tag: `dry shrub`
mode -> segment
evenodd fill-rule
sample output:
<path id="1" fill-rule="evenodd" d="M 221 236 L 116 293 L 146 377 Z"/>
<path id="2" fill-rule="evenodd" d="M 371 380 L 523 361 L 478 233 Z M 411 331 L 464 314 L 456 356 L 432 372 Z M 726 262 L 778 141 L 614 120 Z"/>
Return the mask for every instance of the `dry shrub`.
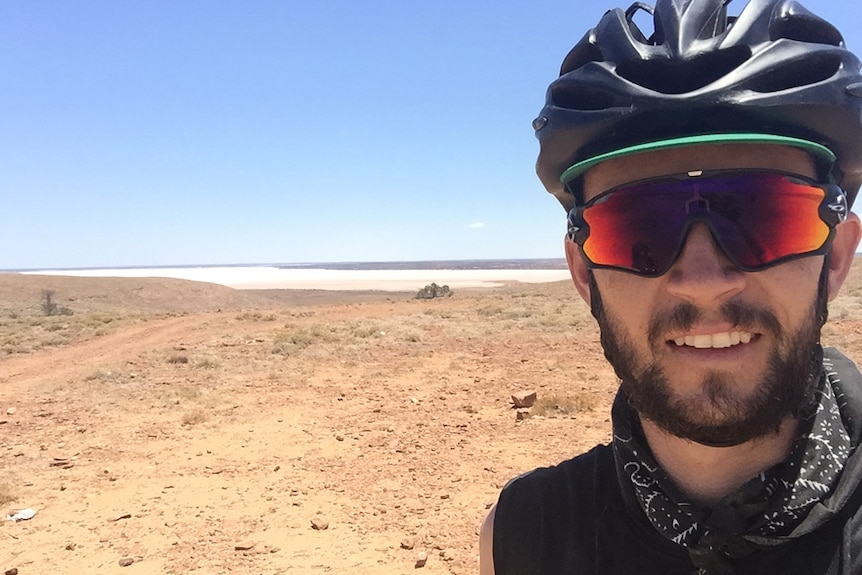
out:
<path id="1" fill-rule="evenodd" d="M 200 369 L 214 369 L 219 367 L 220 363 L 219 358 L 211 356 L 207 356 L 197 359 L 194 364 L 194 367 Z"/>
<path id="2" fill-rule="evenodd" d="M 486 317 L 496 316 L 501 314 L 504 310 L 504 306 L 497 304 L 490 304 L 479 308 L 476 310 L 479 316 Z"/>
<path id="3" fill-rule="evenodd" d="M 378 325 L 374 324 L 361 324 L 355 326 L 352 331 L 353 335 L 357 338 L 364 339 L 372 337 L 380 336 L 382 331 Z"/>
<path id="4" fill-rule="evenodd" d="M 530 411 L 530 416 L 555 417 L 570 417 L 580 412 L 593 410 L 598 405 L 598 399 L 594 393 L 586 392 L 582 392 L 575 395 L 564 395 L 552 394 L 539 397 L 534 404 Z"/>
<path id="5" fill-rule="evenodd" d="M 293 351 L 307 348 L 315 344 L 328 343 L 332 343 L 338 339 L 335 328 L 328 325 L 316 324 L 303 328 L 293 329 L 291 325 L 287 324 L 288 330 L 275 336 L 272 352 L 278 354 L 288 354 Z"/>
<path id="6" fill-rule="evenodd" d="M 184 414 L 181 419 L 181 424 L 184 426 L 190 426 L 199 424 L 205 422 L 208 418 L 208 412 L 201 408 L 197 408 Z"/>
<path id="7" fill-rule="evenodd" d="M 422 336 L 417 330 L 411 330 L 403 335 L 405 341 L 412 343 L 417 343 L 422 341 Z"/>
<path id="8" fill-rule="evenodd" d="M 187 364 L 189 361 L 187 356 L 183 355 L 172 355 L 167 359 L 167 363 L 172 364 Z"/>
<path id="9" fill-rule="evenodd" d="M 245 312 L 235 316 L 236 319 L 242 321 L 274 321 L 278 318 L 275 314 L 271 313 L 265 315 L 260 312 Z"/>
<path id="10" fill-rule="evenodd" d="M 16 500 L 16 497 L 13 493 L 12 488 L 8 485 L 4 483 L 0 483 L 0 506 L 2 506 L 12 502 Z"/>
<path id="11" fill-rule="evenodd" d="M 117 382 L 121 379 L 121 374 L 116 370 L 112 370 L 104 368 L 97 368 L 84 377 L 85 381 Z"/>

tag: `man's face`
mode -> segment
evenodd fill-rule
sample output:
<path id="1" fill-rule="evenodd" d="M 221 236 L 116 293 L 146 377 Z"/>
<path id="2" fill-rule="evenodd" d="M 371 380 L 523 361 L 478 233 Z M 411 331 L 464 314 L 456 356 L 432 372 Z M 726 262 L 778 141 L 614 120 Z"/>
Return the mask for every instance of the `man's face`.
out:
<path id="1" fill-rule="evenodd" d="M 667 273 L 655 279 L 615 270 L 596 269 L 587 281 L 605 352 L 638 413 L 671 434 L 709 445 L 735 444 L 776 432 L 780 423 L 800 410 L 810 399 L 816 365 L 820 326 L 817 307 L 818 285 L 824 259 L 821 255 L 806 257 L 756 272 L 744 272 L 735 267 L 716 245 L 708 228 L 700 222 L 690 230 L 680 256 Z M 760 168 L 814 177 L 814 169 L 806 153 L 790 148 L 760 145 L 712 146 L 654 152 L 604 162 L 586 174 L 584 192 L 587 200 L 612 187 L 645 178 L 701 170 Z M 568 244 L 569 257 L 581 258 L 573 244 Z"/>

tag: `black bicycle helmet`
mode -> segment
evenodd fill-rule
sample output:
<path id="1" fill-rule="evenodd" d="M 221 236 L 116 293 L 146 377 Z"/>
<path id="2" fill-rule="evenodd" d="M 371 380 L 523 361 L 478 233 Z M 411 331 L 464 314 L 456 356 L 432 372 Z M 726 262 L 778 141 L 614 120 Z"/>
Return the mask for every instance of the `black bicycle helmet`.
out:
<path id="1" fill-rule="evenodd" d="M 795 142 L 822 158 L 829 158 L 829 149 L 836 158 L 830 177 L 846 191 L 851 205 L 862 183 L 862 78 L 859 59 L 846 48 L 839 30 L 792 0 L 751 0 L 737 17 L 728 17 L 726 7 L 730 0 L 657 0 L 655 9 L 638 1 L 626 10 L 609 10 L 594 29 L 589 30 L 564 59 L 559 76 L 548 88 L 545 106 L 533 124 L 541 146 L 536 168 L 542 183 L 568 209 L 580 200 L 580 174 L 594 158 L 631 147 L 666 141 L 669 145 L 697 141 L 699 137 L 714 141 L 766 141 Z M 632 19 L 639 9 L 653 14 L 655 31 L 648 39 Z M 569 183 L 560 182 L 565 171 Z"/>

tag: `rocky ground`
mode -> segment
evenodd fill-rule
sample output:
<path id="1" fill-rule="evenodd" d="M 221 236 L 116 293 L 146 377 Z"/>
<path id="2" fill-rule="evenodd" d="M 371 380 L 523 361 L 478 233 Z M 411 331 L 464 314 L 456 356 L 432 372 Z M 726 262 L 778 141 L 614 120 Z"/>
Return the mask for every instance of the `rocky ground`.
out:
<path id="1" fill-rule="evenodd" d="M 344 294 L 245 292 L 179 280 L 20 280 L 0 275 L 0 510 L 3 515 L 31 507 L 37 514 L 24 522 L 0 521 L 0 570 L 22 574 L 135 573 L 269 573 L 464 574 L 477 572 L 477 529 L 503 484 L 518 473 L 567 458 L 609 438 L 609 406 L 615 390 L 614 376 L 602 357 L 592 319 L 568 283 L 463 291 L 442 299 L 414 300 L 411 294 Z M 846 296 L 834 303 L 825 339 L 860 357 L 860 284 L 855 274 Z M 518 414 L 511 396 L 536 391 L 536 404 Z M 44 315 L 45 290 L 72 315 Z"/>

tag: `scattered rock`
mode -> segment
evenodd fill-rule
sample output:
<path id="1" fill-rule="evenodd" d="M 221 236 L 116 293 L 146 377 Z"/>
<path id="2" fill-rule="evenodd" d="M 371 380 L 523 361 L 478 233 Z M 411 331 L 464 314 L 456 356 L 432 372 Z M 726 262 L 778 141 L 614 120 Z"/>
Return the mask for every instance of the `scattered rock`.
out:
<path id="1" fill-rule="evenodd" d="M 124 513 L 124 514 L 119 515 L 111 519 L 110 520 L 110 521 L 115 522 L 126 519 L 131 519 L 132 515 L 128 513 Z"/>
<path id="2" fill-rule="evenodd" d="M 132 565 L 135 561 L 135 559 L 131 557 L 123 557 L 125 558 L 121 558 L 118 562 L 119 566 L 124 567 L 126 567 Z"/>
<path id="3" fill-rule="evenodd" d="M 321 516 L 316 516 L 311 519 L 311 525 L 314 530 L 324 530 L 328 529 L 329 525 L 328 520 Z"/>
<path id="4" fill-rule="evenodd" d="M 537 398 L 537 391 L 522 391 L 511 395 L 511 398 L 515 408 L 529 408 L 533 406 Z"/>
<path id="5" fill-rule="evenodd" d="M 19 572 L 17 568 L 10 568 L 4 572 L 4 575 L 18 575 Z"/>
<path id="6" fill-rule="evenodd" d="M 530 414 L 529 410 L 525 409 L 519 409 L 516 413 L 516 420 L 518 421 L 525 420 L 529 418 Z"/>
<path id="7" fill-rule="evenodd" d="M 255 547 L 255 543 L 251 541 L 244 541 L 235 544 L 234 549 L 240 551 L 248 551 Z"/>
<path id="8" fill-rule="evenodd" d="M 406 537 L 401 541 L 400 545 L 402 549 L 411 550 L 415 548 L 416 538 L 412 536 Z"/>
<path id="9" fill-rule="evenodd" d="M 447 550 L 441 550 L 439 554 L 442 559 L 447 562 L 449 562 L 453 561 L 455 557 L 454 553 L 450 550 L 446 549 Z"/>
<path id="10" fill-rule="evenodd" d="M 428 558 L 427 553 L 423 550 L 421 550 L 416 553 L 414 557 L 415 561 L 415 568 L 421 568 L 425 566 Z"/>
<path id="11" fill-rule="evenodd" d="M 6 410 L 6 414 L 9 415 L 14 415 L 16 412 L 16 408 L 14 407 L 10 407 Z"/>
<path id="12" fill-rule="evenodd" d="M 424 288 L 420 289 L 414 299 L 431 299 L 443 297 L 449 297 L 453 294 L 448 285 L 439 286 L 438 284 L 432 282 L 432 283 L 425 286 Z"/>

